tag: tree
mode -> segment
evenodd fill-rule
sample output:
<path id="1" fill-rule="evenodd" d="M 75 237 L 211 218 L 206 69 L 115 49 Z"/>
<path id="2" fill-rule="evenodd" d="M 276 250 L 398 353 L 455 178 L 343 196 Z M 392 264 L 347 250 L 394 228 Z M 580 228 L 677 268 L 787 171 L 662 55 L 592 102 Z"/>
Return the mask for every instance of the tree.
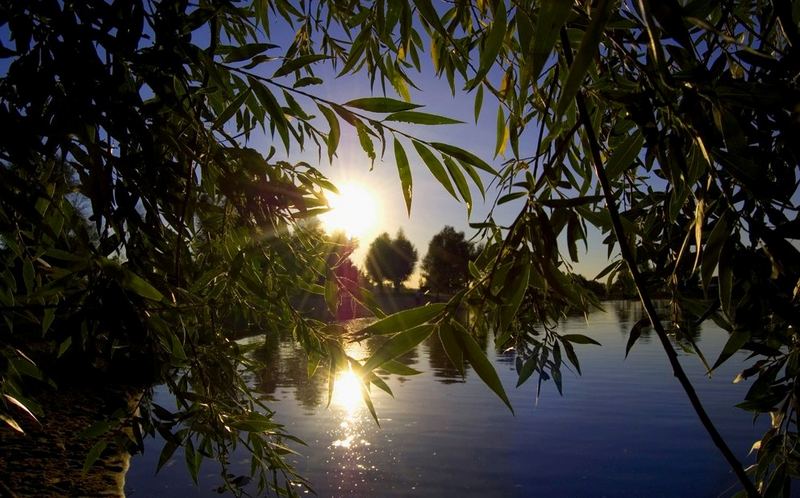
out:
<path id="1" fill-rule="evenodd" d="M 464 357 L 505 404 L 509 401 L 493 369 L 475 348 L 473 335 L 494 331 L 497 344 L 513 344 L 521 360 L 520 379 L 551 377 L 561 390 L 562 355 L 579 370 L 574 345 L 592 341 L 584 336 L 561 336 L 555 326 L 567 310 L 599 305 L 570 269 L 591 229 L 604 232 L 610 253 L 619 255 L 602 273 L 611 283 L 625 266 L 677 378 L 707 431 L 750 495 L 786 493 L 797 468 L 798 351 L 800 256 L 797 249 L 798 205 L 798 8 L 788 0 L 711 2 L 522 0 L 435 5 L 427 0 L 384 2 L 261 2 L 246 5 L 204 2 L 10 2 L 0 8 L 0 24 L 9 28 L 0 55 L 10 60 L 0 85 L 0 121 L 8 132 L 0 137 L 0 307 L 2 421 L 16 428 L 38 410 L 25 397 L 33 380 L 54 373 L 65 357 L 124 373 L 124 359 L 151 358 L 153 375 L 166 382 L 180 404 L 176 413 L 160 412 L 145 395 L 138 412 L 116 422 L 137 428 L 132 435 L 171 431 L 165 455 L 183 444 L 194 476 L 204 455 L 218 459 L 230 489 L 238 483 L 225 472 L 227 454 L 236 443 L 252 447 L 258 483 L 266 486 L 274 470 L 296 478 L 270 441 L 283 433 L 244 381 L 248 363 L 220 326 L 235 321 L 262 328 L 291 327 L 314 361 L 326 361 L 332 370 L 355 365 L 368 385 L 385 362 L 435 333 L 450 357 Z M 488 244 L 475 261 L 475 278 L 446 305 L 428 306 L 381 320 L 355 335 L 395 334 L 381 355 L 358 362 L 314 322 L 295 313 L 288 299 L 297 288 L 334 296 L 331 275 L 315 286 L 329 250 L 298 223 L 324 209 L 324 191 L 334 188 L 311 164 L 281 160 L 278 151 L 314 144 L 331 159 L 343 134 L 353 131 L 371 160 L 391 141 L 404 200 L 411 208 L 413 185 L 408 145 L 447 192 L 471 209 L 473 190 L 484 196 L 487 177 L 500 193 L 496 203 L 518 208 L 513 220 L 500 224 L 493 213 L 474 224 Z M 754 354 L 740 378 L 757 377 L 741 407 L 772 417 L 749 476 L 714 427 L 682 369 L 669 337 L 708 317 L 730 332 L 729 342 L 711 369 L 742 349 Z M 475 154 L 450 144 L 428 141 L 394 124 L 445 125 L 452 119 L 419 111 L 408 92 L 427 46 L 436 75 L 475 100 L 476 114 L 496 103 L 496 154 L 508 157 L 497 170 Z M 370 97 L 338 102 L 314 92 L 325 64 L 391 87 L 401 98 Z M 655 289 L 668 294 L 674 316 L 657 317 L 651 296 Z M 248 145 L 262 129 L 271 149 L 262 153 Z M 91 205 L 89 228 L 76 204 L 82 198 Z M 293 24 L 294 39 L 282 41 L 284 22 Z M 642 327 L 631 330 L 631 347 Z M 32 351 L 43 335 L 47 346 Z"/>
<path id="2" fill-rule="evenodd" d="M 467 283 L 469 279 L 469 273 L 468 264 L 476 255 L 473 245 L 466 240 L 463 232 L 456 232 L 452 226 L 446 226 L 433 237 L 429 244 L 428 251 L 422 263 L 422 273 L 426 286 L 436 292 L 452 293 L 462 289 Z"/>
<path id="3" fill-rule="evenodd" d="M 402 283 L 409 278 L 412 273 L 418 257 L 416 250 L 400 229 L 394 240 L 385 232 L 376 238 L 370 245 L 366 259 L 366 268 L 368 275 L 381 287 L 384 281 L 391 281 L 396 289 L 399 289 Z"/>

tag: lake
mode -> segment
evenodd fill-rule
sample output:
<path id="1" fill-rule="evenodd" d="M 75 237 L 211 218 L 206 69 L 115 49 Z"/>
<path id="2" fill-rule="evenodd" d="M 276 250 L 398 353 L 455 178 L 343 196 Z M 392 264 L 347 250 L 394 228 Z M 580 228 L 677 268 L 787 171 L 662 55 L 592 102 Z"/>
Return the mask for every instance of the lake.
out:
<path id="1" fill-rule="evenodd" d="M 583 376 L 562 368 L 565 394 L 559 395 L 552 381 L 543 382 L 538 404 L 534 377 L 517 389 L 513 353 L 488 352 L 514 405 L 515 415 L 468 369 L 463 380 L 449 363 L 435 335 L 401 360 L 424 373 L 411 377 L 385 376 L 396 398 L 373 388 L 373 400 L 382 425 L 378 427 L 345 376 L 337 380 L 337 393 L 327 409 L 326 372 L 320 371 L 310 380 L 306 378 L 306 365 L 297 347 L 288 339 L 274 340 L 258 353 L 275 366 L 253 381 L 272 400 L 271 406 L 290 432 L 309 444 L 294 448 L 303 455 L 292 459 L 299 472 L 310 479 L 318 496 L 502 496 L 728 496 L 738 490 L 736 479 L 700 424 L 672 373 L 656 336 L 645 332 L 626 360 L 624 354 L 629 329 L 642 316 L 638 302 L 606 302 L 604 311 L 569 318 L 560 325 L 560 333 L 584 333 L 603 345 L 576 345 Z M 747 452 L 763 430 L 766 419 L 754 425 L 752 415 L 733 406 L 744 398 L 749 383 L 732 384 L 731 380 L 748 364 L 743 354 L 732 357 L 709 378 L 697 356 L 681 353 L 681 360 L 715 424 L 746 466 L 754 461 Z M 209 463 L 202 468 L 200 486 L 193 485 L 179 451 L 157 476 L 154 472 L 162 441 L 147 442 L 145 455 L 133 457 L 125 488 L 129 496 L 219 496 L 214 490 L 219 484 L 216 465 Z M 712 363 L 727 339 L 727 333 L 707 321 L 696 342 Z M 375 345 L 366 341 L 349 349 L 353 356 L 367 356 Z M 157 402 L 169 403 L 168 393 L 156 391 Z M 250 464 L 243 455 L 242 466 Z"/>

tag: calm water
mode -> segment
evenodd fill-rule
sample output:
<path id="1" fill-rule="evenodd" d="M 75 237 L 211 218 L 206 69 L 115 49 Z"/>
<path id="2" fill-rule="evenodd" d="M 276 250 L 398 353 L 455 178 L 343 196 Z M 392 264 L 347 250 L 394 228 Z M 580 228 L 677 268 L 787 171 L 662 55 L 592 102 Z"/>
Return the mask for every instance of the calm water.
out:
<path id="1" fill-rule="evenodd" d="M 569 319 L 562 324 L 561 333 L 583 333 L 601 342 L 603 346 L 576 346 L 584 376 L 564 371 L 564 396 L 560 396 L 552 382 L 545 382 L 537 405 L 534 379 L 517 389 L 513 354 L 489 353 L 515 407 L 515 416 L 469 370 L 464 380 L 451 368 L 438 341 L 428 340 L 402 360 L 424 374 L 408 378 L 390 376 L 385 379 L 395 394 L 395 399 L 374 388 L 372 396 L 382 424 L 377 428 L 357 395 L 348 389 L 348 378 L 340 379 L 332 405 L 326 409 L 326 381 L 324 371 L 308 381 L 305 362 L 291 341 L 277 341 L 260 353 L 276 367 L 255 380 L 261 391 L 271 396 L 280 421 L 310 446 L 295 448 L 303 454 L 293 460 L 297 469 L 312 481 L 319 496 L 711 496 L 730 495 L 736 488 L 735 478 L 704 431 L 670 370 L 656 337 L 644 334 L 625 361 L 624 349 L 630 327 L 642 315 L 637 303 L 606 303 L 606 311 Z M 733 407 L 744 398 L 747 383 L 733 385 L 730 380 L 745 367 L 744 355 L 733 357 L 709 379 L 696 356 L 681 356 L 709 413 L 736 453 L 749 465 L 747 452 L 763 426 L 754 427 L 751 415 Z M 199 487 L 192 484 L 179 453 L 157 476 L 153 475 L 162 442 L 150 443 L 145 455 L 134 458 L 125 484 L 129 496 L 220 496 L 213 491 L 219 484 L 214 464 L 204 466 Z M 728 335 L 709 322 L 704 326 L 697 343 L 712 363 Z M 373 344 L 353 344 L 352 356 L 368 356 Z M 165 392 L 156 395 L 168 402 Z"/>

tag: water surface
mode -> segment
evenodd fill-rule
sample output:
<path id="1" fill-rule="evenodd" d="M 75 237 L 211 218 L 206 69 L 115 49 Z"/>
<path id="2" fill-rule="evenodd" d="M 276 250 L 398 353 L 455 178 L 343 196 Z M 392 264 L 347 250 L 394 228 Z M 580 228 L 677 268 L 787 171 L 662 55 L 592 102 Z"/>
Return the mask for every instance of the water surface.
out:
<path id="1" fill-rule="evenodd" d="M 538 404 L 534 379 L 517 389 L 513 353 L 495 353 L 488 338 L 482 339 L 514 405 L 513 415 L 469 368 L 464 379 L 450 364 L 435 336 L 404 357 L 403 362 L 424 373 L 413 377 L 385 376 L 395 398 L 373 388 L 373 400 L 382 425 L 378 428 L 346 377 L 337 381 L 337 392 L 330 407 L 326 408 L 327 385 L 324 371 L 307 380 L 305 362 L 298 348 L 288 339 L 274 340 L 258 354 L 275 366 L 254 379 L 259 389 L 270 396 L 279 421 L 310 446 L 296 448 L 302 455 L 291 460 L 300 472 L 311 480 L 319 496 L 504 496 L 726 496 L 736 491 L 736 480 L 702 428 L 671 371 L 656 336 L 645 333 L 626 360 L 623 356 L 629 329 L 642 316 L 638 303 L 608 302 L 605 312 L 593 312 L 586 321 L 582 316 L 571 317 L 561 324 L 560 333 L 582 333 L 602 343 L 602 347 L 577 345 L 583 376 L 564 369 L 564 395 L 559 395 L 552 381 L 544 382 Z M 681 353 L 681 359 L 713 420 L 736 454 L 749 465 L 747 453 L 763 429 L 763 422 L 754 426 L 751 414 L 733 407 L 744 398 L 748 384 L 731 384 L 731 379 L 746 366 L 743 355 L 734 356 L 708 379 L 697 357 Z M 204 465 L 199 486 L 193 486 L 179 452 L 157 476 L 153 475 L 162 442 L 149 442 L 145 455 L 133 458 L 126 485 L 128 496 L 219 496 L 214 490 L 219 484 L 215 465 Z M 727 339 L 726 333 L 708 321 L 696 341 L 712 363 Z M 368 342 L 352 345 L 352 356 L 367 356 L 376 345 Z M 155 393 L 165 403 L 166 393 Z"/>

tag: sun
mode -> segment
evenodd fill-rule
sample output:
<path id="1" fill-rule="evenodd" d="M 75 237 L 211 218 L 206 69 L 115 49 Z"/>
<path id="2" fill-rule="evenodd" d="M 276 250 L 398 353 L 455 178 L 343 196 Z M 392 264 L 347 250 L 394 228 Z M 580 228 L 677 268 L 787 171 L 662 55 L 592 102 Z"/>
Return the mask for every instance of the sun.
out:
<path id="1" fill-rule="evenodd" d="M 355 183 L 346 183 L 338 187 L 339 193 L 327 195 L 331 210 L 319 217 L 325 229 L 330 233 L 342 230 L 350 238 L 363 238 L 377 222 L 379 205 L 372 193 L 362 185 Z"/>

